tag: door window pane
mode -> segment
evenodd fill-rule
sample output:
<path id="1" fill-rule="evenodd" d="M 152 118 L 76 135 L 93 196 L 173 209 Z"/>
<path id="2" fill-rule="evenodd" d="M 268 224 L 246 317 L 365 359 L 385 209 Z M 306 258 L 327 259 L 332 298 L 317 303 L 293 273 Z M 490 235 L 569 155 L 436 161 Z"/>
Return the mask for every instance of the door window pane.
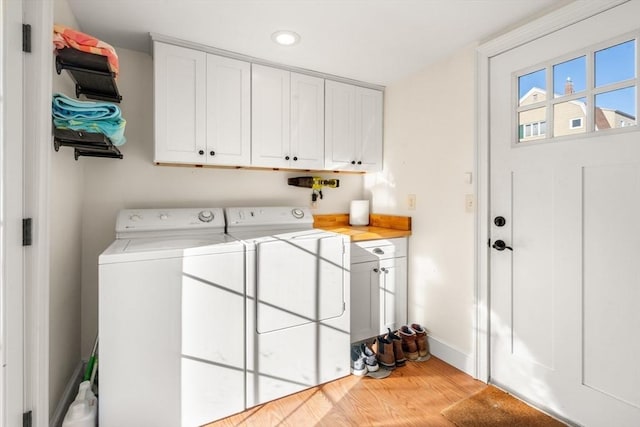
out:
<path id="1" fill-rule="evenodd" d="M 595 86 L 597 87 L 630 79 L 636 77 L 635 56 L 635 40 L 632 40 L 595 52 Z"/>
<path id="2" fill-rule="evenodd" d="M 546 77 L 545 68 L 537 71 L 518 77 L 518 86 L 519 100 L 518 104 L 519 106 L 531 104 L 537 102 L 544 101 L 546 98 Z"/>
<path id="3" fill-rule="evenodd" d="M 595 117 L 596 131 L 631 126 L 637 125 L 635 100 L 636 98 L 636 87 L 629 87 L 613 91 L 601 93 L 595 96 Z"/>
<path id="4" fill-rule="evenodd" d="M 586 90 L 586 56 L 582 56 L 553 66 L 554 97 L 559 97 Z"/>
<path id="5" fill-rule="evenodd" d="M 586 132 L 586 98 L 581 98 L 576 100 L 554 104 L 554 137 L 563 136 Z"/>
<path id="6" fill-rule="evenodd" d="M 546 107 L 542 107 L 520 112 L 518 115 L 519 119 L 518 130 L 518 142 L 523 142 L 533 140 L 542 139 L 546 137 Z"/>

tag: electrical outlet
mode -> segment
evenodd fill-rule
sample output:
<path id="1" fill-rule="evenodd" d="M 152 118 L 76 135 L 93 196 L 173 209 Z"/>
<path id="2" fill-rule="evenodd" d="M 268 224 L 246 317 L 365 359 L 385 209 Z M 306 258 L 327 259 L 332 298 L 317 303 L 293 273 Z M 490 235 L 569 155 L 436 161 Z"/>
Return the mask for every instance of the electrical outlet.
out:
<path id="1" fill-rule="evenodd" d="M 475 204 L 474 195 L 472 194 L 466 194 L 465 197 L 465 212 L 468 213 L 473 213 L 475 208 Z"/>
<path id="2" fill-rule="evenodd" d="M 416 208 L 416 195 L 414 194 L 409 194 L 407 197 L 407 206 L 408 210 L 415 210 Z"/>

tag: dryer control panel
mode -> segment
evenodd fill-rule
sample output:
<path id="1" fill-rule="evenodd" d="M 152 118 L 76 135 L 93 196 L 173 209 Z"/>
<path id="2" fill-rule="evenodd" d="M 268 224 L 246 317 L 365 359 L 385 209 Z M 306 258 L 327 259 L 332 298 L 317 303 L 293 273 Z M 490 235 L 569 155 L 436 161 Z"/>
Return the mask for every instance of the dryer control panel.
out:
<path id="1" fill-rule="evenodd" d="M 227 230 L 247 231 L 256 230 L 262 231 L 272 229 L 282 230 L 287 229 L 296 230 L 311 229 L 313 226 L 313 216 L 308 208 L 304 207 L 236 207 L 234 208 L 226 208 L 225 211 L 227 226 Z"/>

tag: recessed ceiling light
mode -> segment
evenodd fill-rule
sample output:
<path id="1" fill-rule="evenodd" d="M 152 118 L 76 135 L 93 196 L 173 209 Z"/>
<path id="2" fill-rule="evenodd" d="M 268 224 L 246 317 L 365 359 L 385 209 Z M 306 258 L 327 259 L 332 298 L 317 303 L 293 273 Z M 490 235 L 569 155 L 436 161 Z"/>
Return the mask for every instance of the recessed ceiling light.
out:
<path id="1" fill-rule="evenodd" d="M 284 30 L 279 31 L 275 32 L 271 35 L 272 40 L 278 44 L 284 46 L 290 46 L 296 44 L 300 41 L 300 35 L 292 31 Z"/>

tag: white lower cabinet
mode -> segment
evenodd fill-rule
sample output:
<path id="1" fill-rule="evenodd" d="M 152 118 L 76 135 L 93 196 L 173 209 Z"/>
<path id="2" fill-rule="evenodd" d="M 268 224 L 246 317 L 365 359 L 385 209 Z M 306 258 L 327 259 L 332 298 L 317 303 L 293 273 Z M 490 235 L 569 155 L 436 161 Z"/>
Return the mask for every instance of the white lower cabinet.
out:
<path id="1" fill-rule="evenodd" d="M 351 341 L 355 342 L 385 333 L 388 329 L 395 330 L 407 323 L 407 238 L 396 238 L 392 239 L 357 242 L 351 244 Z"/>

